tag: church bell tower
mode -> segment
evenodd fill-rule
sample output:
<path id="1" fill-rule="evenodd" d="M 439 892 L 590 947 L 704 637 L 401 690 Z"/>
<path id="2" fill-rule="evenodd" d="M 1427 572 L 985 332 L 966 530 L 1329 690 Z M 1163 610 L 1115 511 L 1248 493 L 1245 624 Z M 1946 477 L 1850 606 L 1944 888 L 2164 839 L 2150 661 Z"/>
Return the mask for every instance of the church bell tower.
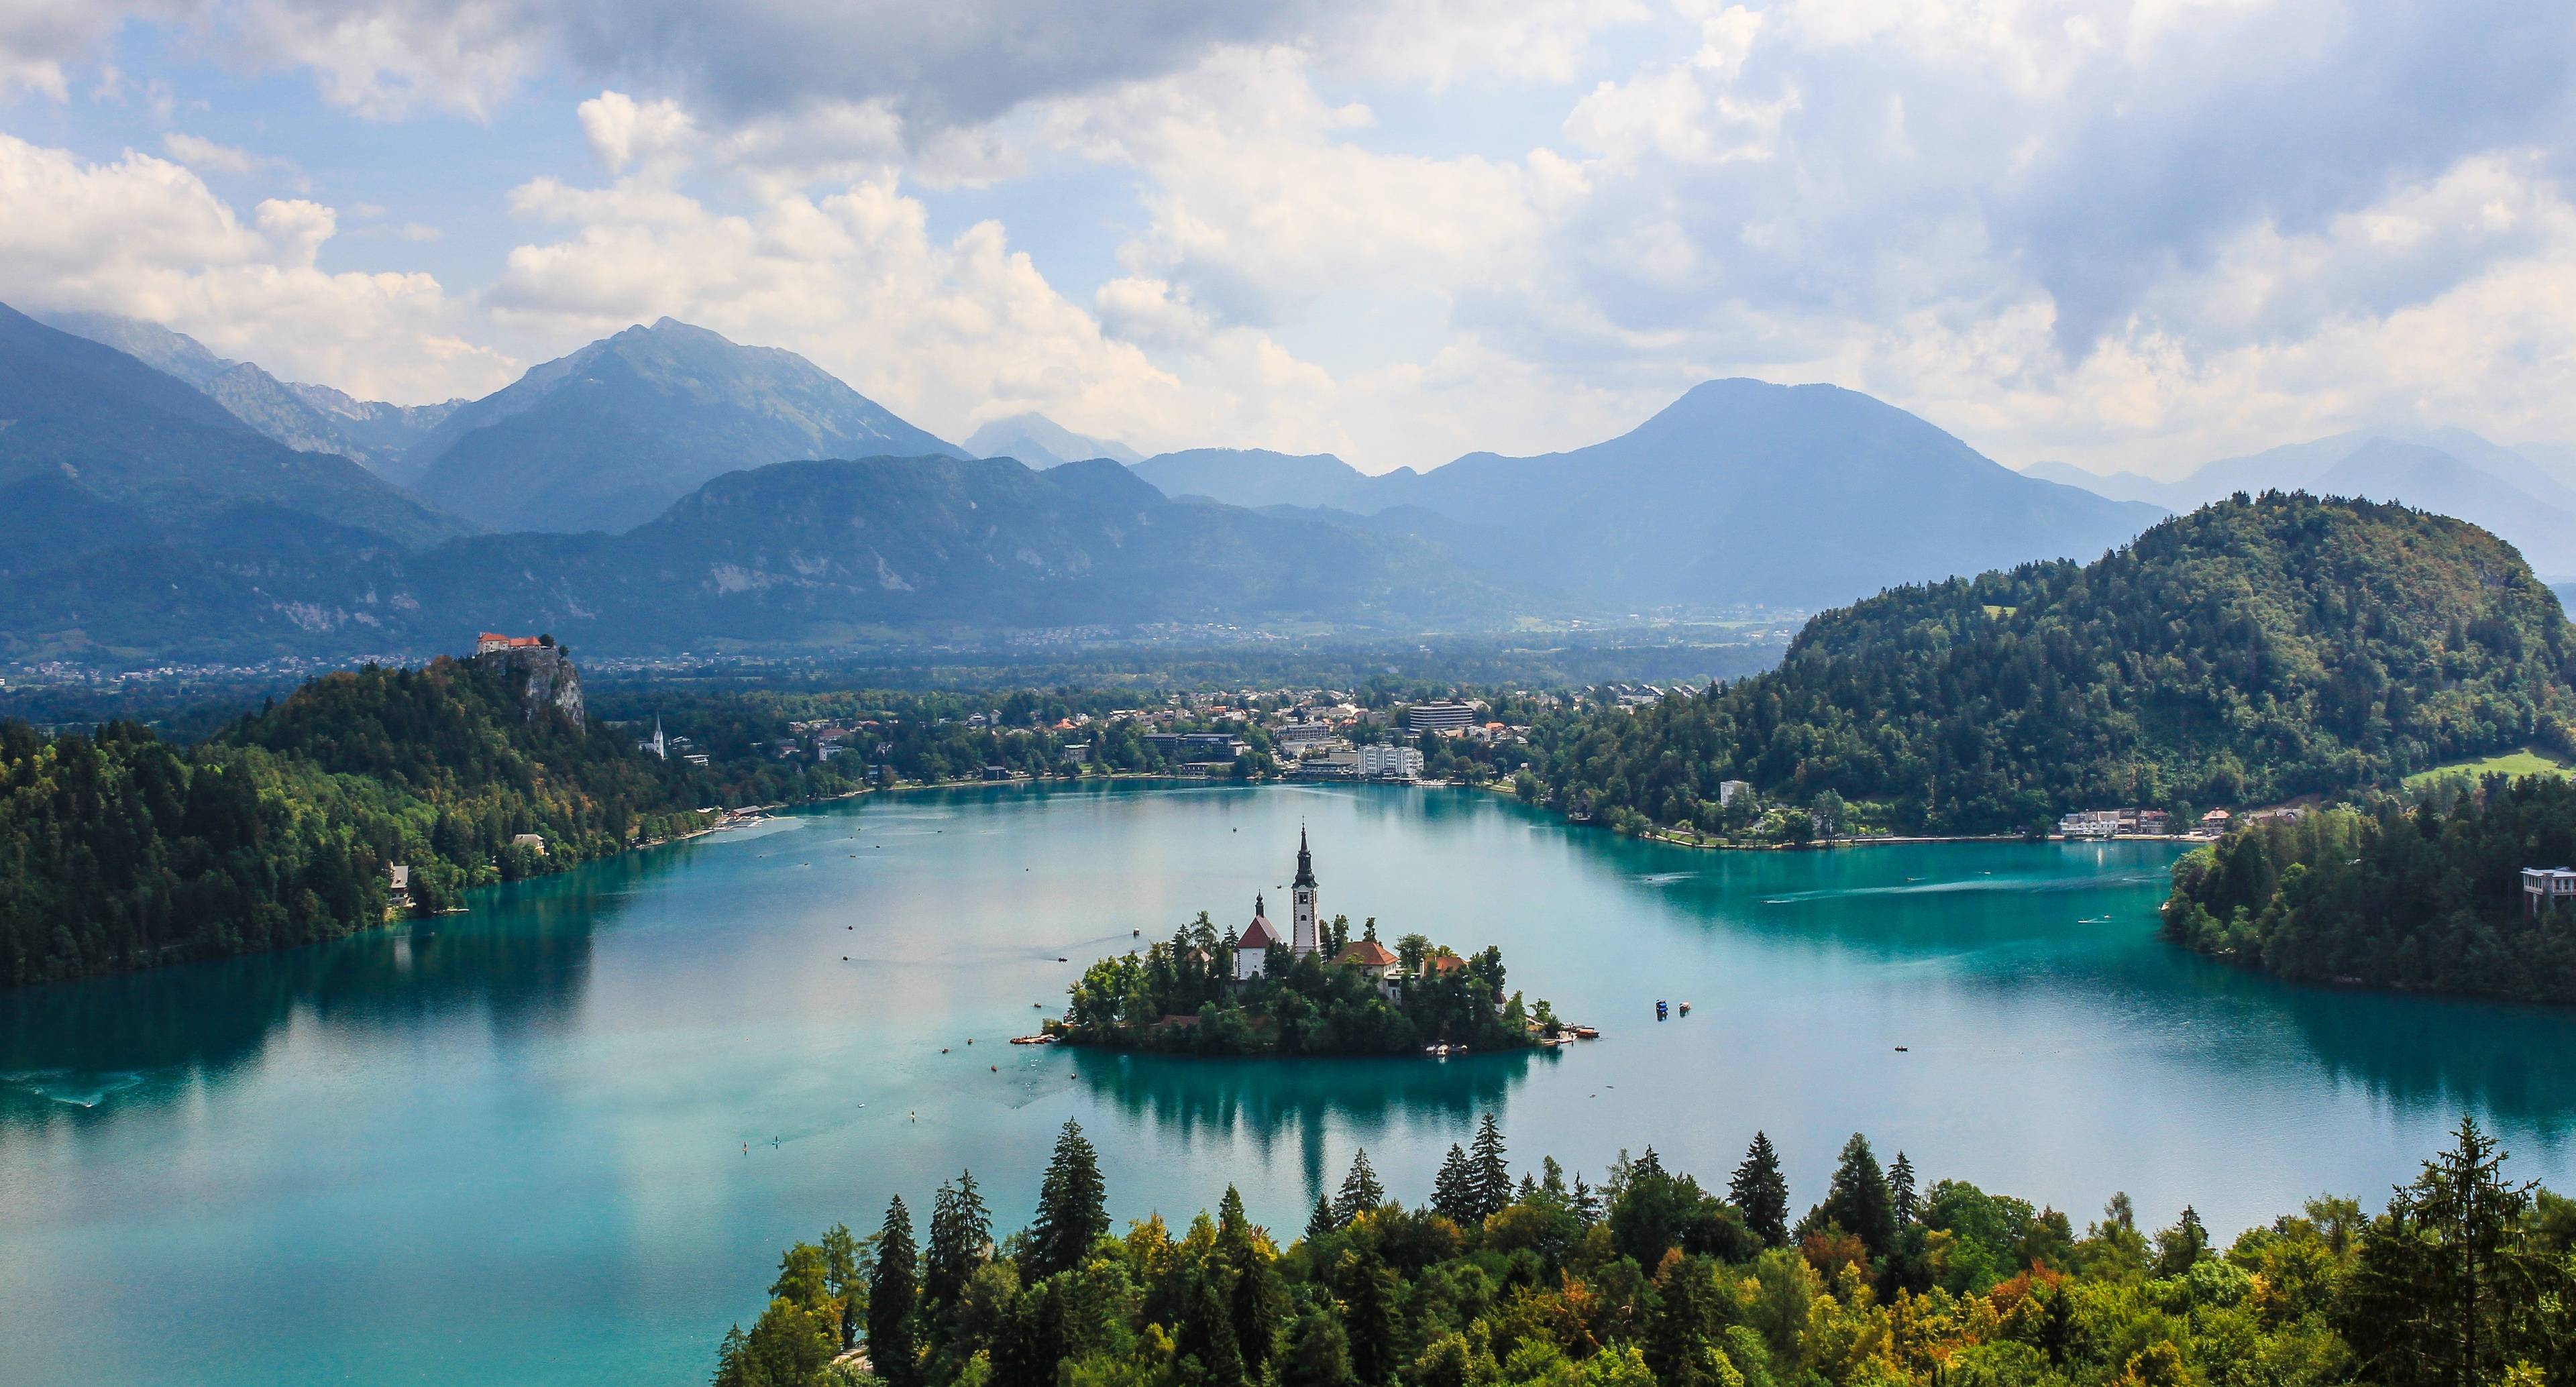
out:
<path id="1" fill-rule="evenodd" d="M 1317 916 L 1317 886 L 1305 833 L 1301 828 L 1296 874 L 1292 884 L 1292 954 L 1300 957 L 1317 952 L 1321 944 Z"/>

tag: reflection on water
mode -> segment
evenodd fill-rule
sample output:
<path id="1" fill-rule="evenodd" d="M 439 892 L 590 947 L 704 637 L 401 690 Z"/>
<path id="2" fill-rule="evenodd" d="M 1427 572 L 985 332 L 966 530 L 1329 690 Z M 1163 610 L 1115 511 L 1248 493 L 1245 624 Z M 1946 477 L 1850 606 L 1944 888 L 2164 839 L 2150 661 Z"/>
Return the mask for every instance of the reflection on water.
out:
<path id="1" fill-rule="evenodd" d="M 1267 1162 L 1279 1145 L 1295 1142 L 1307 1197 L 1340 1180 L 1342 1171 L 1327 1168 L 1326 1137 L 1332 1130 L 1384 1131 L 1396 1121 L 1464 1129 L 1488 1111 L 1507 1122 L 1510 1092 L 1527 1081 L 1533 1067 L 1545 1067 L 1560 1058 L 1556 1050 L 1461 1056 L 1431 1062 L 1405 1057 L 1291 1060 L 1223 1059 L 1153 1055 L 1079 1048 L 1071 1051 L 1075 1074 L 1097 1101 L 1162 1136 L 1186 1142 L 1245 1143 Z"/>
<path id="2" fill-rule="evenodd" d="M 199 1080 L 220 1078 L 255 1064 L 268 1037 L 300 1016 L 346 1031 L 446 1023 L 461 1014 L 480 1015 L 501 1038 L 561 1028 L 577 1009 L 596 931 L 614 920 L 636 889 L 670 869 L 671 854 L 642 852 L 589 866 L 569 875 L 515 886 L 511 911 L 415 921 L 321 945 L 63 985 L 0 991 L 0 1121 L 16 1113 L 174 1097 Z"/>

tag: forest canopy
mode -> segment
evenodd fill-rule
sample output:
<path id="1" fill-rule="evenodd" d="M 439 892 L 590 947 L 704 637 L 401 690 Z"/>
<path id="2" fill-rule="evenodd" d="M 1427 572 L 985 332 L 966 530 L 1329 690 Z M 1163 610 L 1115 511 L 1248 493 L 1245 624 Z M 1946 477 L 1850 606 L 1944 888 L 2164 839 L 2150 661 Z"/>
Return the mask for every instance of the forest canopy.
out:
<path id="1" fill-rule="evenodd" d="M 971 1171 L 936 1190 L 923 1243 L 900 1196 L 867 1236 L 841 1225 L 787 1250 L 753 1328 L 728 1332 L 718 1350 L 714 1387 L 1248 1387 L 1861 1387 L 2320 1387 L 2357 1381 L 2391 1387 L 2564 1381 L 2576 1367 L 2576 1203 L 2507 1177 L 2505 1154 L 2472 1122 L 2374 1217 L 2353 1199 L 2323 1195 L 2220 1246 L 2191 1206 L 2152 1232 L 2123 1193 L 2079 1232 L 2067 1214 L 1950 1178 L 1924 1184 L 1902 1151 L 1886 1166 L 1863 1135 L 1847 1142 L 1824 1196 L 1793 1222 L 1778 1154 L 1760 1133 L 1728 1181 L 1707 1186 L 1648 1151 L 1616 1161 L 1597 1188 L 1548 1159 L 1514 1179 L 1498 1126 L 1488 1115 L 1469 1150 L 1453 1146 L 1426 1203 L 1409 1205 L 1385 1188 L 1361 1151 L 1338 1189 L 1321 1192 L 1301 1232 L 1289 1237 L 1251 1223 L 1237 1190 L 1181 1227 L 1150 1213 L 1114 1236 L 1096 1154 L 1074 1122 L 1062 1130 L 1029 1228 L 998 1238 Z"/>
<path id="2" fill-rule="evenodd" d="M 1591 705 L 1535 726 L 1525 795 L 1622 826 L 1727 824 L 1720 784 L 1740 779 L 1780 802 L 1829 805 L 1837 818 L 1905 831 L 1986 832 L 2028 829 L 2071 809 L 2134 805 L 2189 810 L 2396 784 L 2408 772 L 2524 743 L 2576 751 L 2576 680 L 2564 612 L 2512 548 L 2470 524 L 2393 505 L 2269 492 L 2214 504 L 2162 523 L 2094 563 L 2050 562 L 1892 591 L 1810 621 L 1776 670 L 1632 710 Z"/>

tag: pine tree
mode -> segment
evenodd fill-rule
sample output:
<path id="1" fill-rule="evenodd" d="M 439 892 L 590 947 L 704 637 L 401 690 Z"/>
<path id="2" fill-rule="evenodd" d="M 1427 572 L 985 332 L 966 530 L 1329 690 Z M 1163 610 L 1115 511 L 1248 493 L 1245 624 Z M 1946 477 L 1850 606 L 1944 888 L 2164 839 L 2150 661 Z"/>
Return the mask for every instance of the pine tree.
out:
<path id="1" fill-rule="evenodd" d="M 1076 1122 L 1069 1119 L 1062 1129 L 1049 1166 L 1043 1178 L 1036 1217 L 1028 1233 L 1027 1279 L 1033 1281 L 1081 1266 L 1094 1242 L 1109 1231 L 1104 1188 L 1095 1151 Z"/>
<path id="2" fill-rule="evenodd" d="M 1788 1191 L 1777 1154 L 1764 1132 L 1757 1131 L 1744 1159 L 1737 1168 L 1729 1184 L 1730 1200 L 1742 1215 L 1747 1227 L 1769 1247 L 1785 1246 L 1787 1239 Z"/>
<path id="3" fill-rule="evenodd" d="M 1436 1176 L 1430 1206 L 1437 1213 L 1463 1226 L 1480 1221 L 1477 1217 L 1473 1170 L 1466 1152 L 1453 1142 Z"/>
<path id="4" fill-rule="evenodd" d="M 1573 1183 L 1570 1205 L 1577 1218 L 1584 1226 L 1589 1227 L 1597 1223 L 1602 1215 L 1602 1202 L 1597 1192 L 1590 1187 L 1579 1171 Z"/>
<path id="5" fill-rule="evenodd" d="M 1919 1214 L 1915 1171 L 1906 1154 L 1901 1150 L 1887 1173 L 1894 1224 L 1899 1232 L 1915 1223 Z"/>
<path id="6" fill-rule="evenodd" d="M 1494 1114 L 1488 1112 L 1483 1117 L 1472 1147 L 1474 1213 L 1478 1221 L 1500 1212 L 1512 1202 L 1512 1185 L 1505 1157 L 1505 1149 Z"/>
<path id="7" fill-rule="evenodd" d="M 1384 1188 L 1376 1176 L 1363 1148 L 1356 1153 L 1354 1161 L 1341 1187 L 1335 1209 L 1336 1219 L 1344 1227 L 1361 1214 L 1376 1211 L 1385 1201 Z"/>
<path id="8" fill-rule="evenodd" d="M 1885 1257 L 1893 1250 L 1895 1228 L 1890 1194 L 1884 1175 L 1865 1136 L 1856 1132 L 1845 1146 L 1820 1212 L 1826 1220 L 1857 1236 L 1873 1257 Z"/>
<path id="9" fill-rule="evenodd" d="M 868 1355 L 876 1376 L 892 1387 L 918 1387 L 920 1375 L 915 1328 L 917 1301 L 917 1254 L 910 1216 L 898 1195 L 891 1202 L 880 1235 L 870 1287 L 867 1321 Z"/>
<path id="10" fill-rule="evenodd" d="M 1272 1355 L 1275 1338 L 1290 1308 L 1289 1298 L 1269 1255 L 1261 1247 L 1245 1213 L 1239 1191 L 1230 1185 L 1221 1206 L 1215 1261 L 1223 1267 L 1228 1280 L 1229 1315 L 1244 1374 L 1257 1378 Z"/>
<path id="11" fill-rule="evenodd" d="M 1331 1196 L 1319 1191 L 1315 1204 L 1303 1236 L 1308 1243 L 1312 1243 L 1338 1230 L 1341 1226 Z"/>
<path id="12" fill-rule="evenodd" d="M 2506 1380 L 2506 1369 L 2520 1360 L 2547 1362 L 2564 1323 L 2544 1307 L 2576 1293 L 2568 1267 L 2530 1239 L 2526 1221 L 2535 1185 L 2509 1183 L 2501 1173 L 2506 1154 L 2471 1118 L 2463 1117 L 2454 1148 L 2427 1162 L 2418 1180 L 2395 1191 L 2387 1212 L 2367 1228 L 2338 1310 L 2338 1325 L 2361 1359 L 2361 1380 L 2411 1387 L 2415 1384 L 2483 1384 Z"/>
<path id="13" fill-rule="evenodd" d="M 987 1259 L 991 1241 L 990 1216 L 970 1171 L 962 1171 L 954 1185 L 943 1183 L 936 1194 L 922 1279 L 925 1308 L 936 1318 L 958 1302 L 973 1271 Z"/>
<path id="14" fill-rule="evenodd" d="M 1201 1371 L 1196 1379 L 1210 1387 L 1243 1387 L 1246 1366 L 1238 1344 L 1221 1282 L 1226 1278 L 1222 1264 L 1211 1264 L 1206 1274 L 1198 1276 L 1177 1334 L 1177 1346 L 1181 1354 L 1196 1359 Z"/>

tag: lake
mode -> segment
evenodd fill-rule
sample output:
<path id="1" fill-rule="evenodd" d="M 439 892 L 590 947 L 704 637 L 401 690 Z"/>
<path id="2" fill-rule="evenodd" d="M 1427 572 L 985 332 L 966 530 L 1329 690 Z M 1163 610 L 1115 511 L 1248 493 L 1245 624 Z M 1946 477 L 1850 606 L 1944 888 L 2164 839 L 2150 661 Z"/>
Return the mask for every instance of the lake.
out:
<path id="1" fill-rule="evenodd" d="M 2546 1010 L 2286 986 L 2164 947 L 2153 935 L 2169 846 L 1923 844 L 1804 853 L 1708 853 L 1615 839 L 1477 792 L 1380 787 L 1132 786 L 916 793 L 814 812 L 483 894 L 473 912 L 317 948 L 0 996 L 0 1383 L 701 1383 L 726 1324 L 756 1316 L 780 1247 L 843 1219 L 865 1232 L 899 1191 L 923 1221 L 934 1185 L 970 1165 L 1006 1230 L 1025 1221 L 1057 1126 L 1077 1117 L 1100 1148 L 1115 1219 L 1211 1207 L 1230 1182 L 1285 1239 L 1363 1145 L 1394 1193 L 1419 1203 L 1443 1152 L 1496 1112 L 1518 1165 L 1548 1153 L 1595 1178 L 1620 1151 L 1647 1148 L 1720 1185 L 1757 1127 L 1782 1148 L 1798 1210 L 1820 1197 L 1838 1147 L 1856 1129 L 1922 1170 L 2068 1209 L 2079 1228 L 2119 1189 L 2160 1225 L 2191 1201 L 2223 1236 L 2329 1189 L 2378 1204 L 2468 1109 L 2502 1133 L 2518 1174 L 2570 1185 L 2576 1016 Z M 1203 909 L 1238 930 L 1262 890 L 1281 919 L 1300 824 L 1311 833 L 1323 908 L 1470 950 L 1499 943 L 1517 985 L 1604 1038 L 1540 1054 L 1321 1061 L 1200 1061 L 1016 1046 L 1090 959 L 1168 934 Z M 1694 1003 L 1689 1017 L 1656 1023 L 1655 999 Z"/>

